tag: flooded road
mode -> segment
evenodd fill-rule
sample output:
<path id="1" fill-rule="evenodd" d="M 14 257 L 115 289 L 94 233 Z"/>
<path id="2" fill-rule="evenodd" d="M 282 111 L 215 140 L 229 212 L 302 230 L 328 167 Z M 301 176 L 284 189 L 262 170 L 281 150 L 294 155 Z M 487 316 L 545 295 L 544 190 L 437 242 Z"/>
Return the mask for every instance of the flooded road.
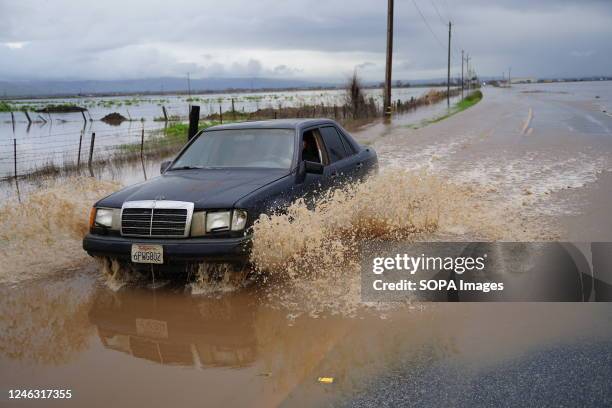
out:
<path id="1" fill-rule="evenodd" d="M 385 166 L 426 172 L 480 191 L 483 202 L 491 202 L 497 207 L 502 206 L 510 211 L 519 211 L 522 217 L 546 226 L 551 235 L 544 233 L 541 238 L 548 236 L 578 241 L 612 240 L 612 220 L 604 215 L 606 203 L 612 195 L 612 118 L 608 107 L 612 102 L 612 82 L 592 82 L 586 83 L 519 85 L 511 88 L 485 88 L 482 102 L 460 114 L 419 129 L 402 126 L 390 126 L 385 133 L 355 135 L 362 140 L 368 140 L 376 149 Z"/>
<path id="2" fill-rule="evenodd" d="M 482 306 L 475 304 L 430 304 L 426 306 L 404 306 L 381 314 L 364 311 L 351 318 L 328 314 L 314 318 L 304 315 L 292 319 L 281 306 L 265 300 L 260 288 L 217 297 L 188 296 L 178 287 L 154 291 L 142 288 L 125 288 L 115 293 L 95 277 L 94 270 L 83 270 L 52 279 L 31 282 L 26 286 L 3 288 L 1 294 L 0 380 L 4 390 L 16 388 L 72 388 L 73 399 L 69 401 L 46 401 L 45 406 L 219 406 L 318 406 L 348 403 L 354 398 L 373 395 L 371 386 L 402 370 L 413 370 L 412 380 L 405 383 L 410 389 L 426 367 L 448 367 L 448 376 L 442 372 L 438 381 L 423 384 L 417 395 L 389 395 L 406 403 L 436 392 L 439 383 L 460 382 L 455 372 L 459 367 L 465 374 L 486 373 L 550 348 L 562 350 L 577 344 L 610 345 L 612 309 L 600 304 L 497 304 Z M 582 379 L 574 379 L 577 385 L 586 380 L 600 382 L 601 367 L 593 364 Z M 40 401 L 8 401 L 5 393 L 2 406 L 36 406 Z M 334 377 L 333 384 L 320 384 L 317 377 Z M 608 348 L 599 358 L 609 362 L 610 357 Z M 611 391 L 609 382 L 600 392 Z"/>
<path id="3" fill-rule="evenodd" d="M 351 244 L 386 237 L 415 240 L 532 240 L 559 239 L 610 240 L 612 225 L 605 213 L 611 196 L 612 124 L 588 88 L 571 95 L 572 89 L 527 93 L 532 88 L 486 89 L 483 101 L 464 112 L 421 128 L 402 118 L 389 125 L 375 123 L 354 135 L 377 149 L 383 170 L 381 176 L 359 187 L 355 196 L 338 194 L 317 211 L 295 206 L 292 218 L 278 218 L 263 224 L 255 244 L 260 243 L 259 262 L 281 274 L 245 289 L 226 293 L 210 292 L 196 296 L 180 281 L 152 290 L 147 283 L 125 281 L 119 290 L 111 290 L 96 263 L 81 252 L 80 243 L 90 203 L 123 183 L 141 181 L 137 166 L 128 174 L 104 174 L 105 181 L 74 179 L 67 183 L 42 187 L 31 201 L 2 212 L 0 308 L 0 377 L 2 406 L 290 406 L 453 405 L 462 406 L 519 405 L 534 400 L 556 405 L 605 405 L 610 403 L 612 366 L 612 308 L 609 304 L 513 303 L 487 304 L 364 304 L 359 297 L 359 275 L 352 270 Z M 70 401 L 8 400 L 7 389 L 72 389 Z M 307 240 L 334 246 L 313 245 L 298 261 L 278 257 L 277 245 L 288 255 Z M 595 88 L 598 94 L 610 93 L 607 85 Z M 319 382 L 318 377 L 333 377 L 331 385 Z M 38 219 L 54 209 L 41 228 Z M 333 229 L 342 222 L 353 227 L 345 230 Z M 319 273 L 302 275 L 300 271 L 313 268 Z M 155 162 L 146 171 L 155 172 Z"/>

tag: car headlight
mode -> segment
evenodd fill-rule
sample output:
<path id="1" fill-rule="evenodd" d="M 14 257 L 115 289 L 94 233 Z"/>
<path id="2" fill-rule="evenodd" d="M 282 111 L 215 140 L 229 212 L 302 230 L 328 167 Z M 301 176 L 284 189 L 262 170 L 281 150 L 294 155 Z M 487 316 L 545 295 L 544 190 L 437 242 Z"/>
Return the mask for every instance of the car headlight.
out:
<path id="1" fill-rule="evenodd" d="M 101 226 L 107 228 L 112 228 L 117 226 L 118 222 L 116 221 L 120 215 L 120 210 L 118 209 L 96 208 L 95 213 L 95 226 Z"/>
<path id="2" fill-rule="evenodd" d="M 215 212 L 206 212 L 206 232 L 226 231 L 230 229 L 230 223 L 231 215 L 230 211 L 219 211 Z"/>
<path id="3" fill-rule="evenodd" d="M 202 236 L 204 231 L 198 226 L 203 221 L 200 215 L 201 214 L 205 217 L 205 233 L 224 231 L 240 231 L 245 228 L 247 220 L 247 212 L 244 210 L 227 210 L 225 211 L 218 211 L 202 213 L 195 213 L 193 218 L 191 232 L 191 236 Z"/>
<path id="4" fill-rule="evenodd" d="M 244 229 L 246 224 L 247 218 L 247 212 L 244 210 L 234 210 L 233 212 L 231 230 L 234 231 L 240 231 Z"/>

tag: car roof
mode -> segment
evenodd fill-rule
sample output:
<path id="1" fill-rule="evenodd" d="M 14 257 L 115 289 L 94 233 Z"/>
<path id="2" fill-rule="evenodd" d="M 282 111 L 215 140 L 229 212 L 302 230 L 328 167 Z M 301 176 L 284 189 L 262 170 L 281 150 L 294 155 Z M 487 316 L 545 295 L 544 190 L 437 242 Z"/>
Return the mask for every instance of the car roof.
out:
<path id="1" fill-rule="evenodd" d="M 311 126 L 330 124 L 336 126 L 336 122 L 332 120 L 324 118 L 293 118 L 291 119 L 279 119 L 273 120 L 251 121 L 231 123 L 218 125 L 207 128 L 206 131 L 213 130 L 244 129 L 300 129 Z"/>

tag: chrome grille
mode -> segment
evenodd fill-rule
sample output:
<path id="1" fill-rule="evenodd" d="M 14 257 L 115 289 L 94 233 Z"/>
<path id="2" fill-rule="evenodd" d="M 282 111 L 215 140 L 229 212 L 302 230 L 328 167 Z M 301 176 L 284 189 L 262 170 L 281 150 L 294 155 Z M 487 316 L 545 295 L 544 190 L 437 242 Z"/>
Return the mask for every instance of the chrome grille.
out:
<path id="1" fill-rule="evenodd" d="M 187 236 L 189 232 L 193 210 L 193 203 L 173 201 L 152 201 L 136 201 L 124 203 L 121 216 L 121 233 L 125 236 L 154 237 L 175 237 L 179 238 Z"/>

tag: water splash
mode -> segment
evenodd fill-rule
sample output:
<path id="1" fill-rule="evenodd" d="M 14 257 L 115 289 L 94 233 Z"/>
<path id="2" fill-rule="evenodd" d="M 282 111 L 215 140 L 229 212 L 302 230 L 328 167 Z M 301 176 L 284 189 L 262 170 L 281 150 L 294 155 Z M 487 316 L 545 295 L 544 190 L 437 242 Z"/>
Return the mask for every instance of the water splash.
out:
<path id="1" fill-rule="evenodd" d="M 285 308 L 308 313 L 312 316 L 328 311 L 350 314 L 363 307 L 381 307 L 362 303 L 360 297 L 360 261 L 363 255 L 360 251 L 363 243 L 416 241 L 431 240 L 479 240 L 524 239 L 532 234 L 542 234 L 533 224 L 530 231 L 519 215 L 504 206 L 489 204 L 483 198 L 488 193 L 466 184 L 452 183 L 426 173 L 389 169 L 361 183 L 327 193 L 310 208 L 302 199 L 291 205 L 286 213 L 260 217 L 255 224 L 251 260 L 257 270 L 270 275 L 275 280 L 268 297 Z"/>
<path id="2" fill-rule="evenodd" d="M 215 296 L 221 294 L 234 292 L 244 287 L 248 284 L 247 277 L 249 273 L 249 267 L 223 263 L 200 263 L 195 266 L 195 280 L 188 285 L 193 295 L 210 295 Z"/>
<path id="3" fill-rule="evenodd" d="M 37 191 L 31 193 L 20 204 L 15 200 L 9 201 L 0 206 L 0 281 L 16 282 L 21 280 L 50 274 L 58 270 L 76 266 L 88 257 L 81 247 L 81 240 L 87 232 L 89 210 L 95 201 L 117 189 L 118 183 L 102 181 L 86 177 L 75 177 L 64 180 L 44 183 Z"/>

